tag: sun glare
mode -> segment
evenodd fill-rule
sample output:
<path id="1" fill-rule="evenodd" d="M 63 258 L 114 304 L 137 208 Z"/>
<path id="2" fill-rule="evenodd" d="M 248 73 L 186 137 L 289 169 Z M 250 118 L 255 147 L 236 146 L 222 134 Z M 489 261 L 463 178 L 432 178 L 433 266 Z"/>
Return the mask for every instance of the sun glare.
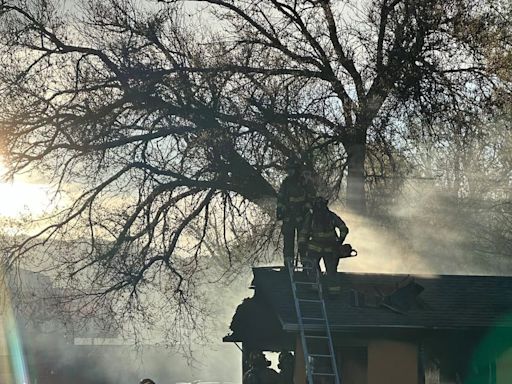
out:
<path id="1" fill-rule="evenodd" d="M 0 217 L 17 217 L 24 214 L 28 214 L 37 215 L 48 209 L 50 205 L 50 189 L 48 185 L 29 182 L 15 179 L 14 181 L 0 182 Z M 5 175 L 5 167 L 0 164 L 0 176 Z"/>

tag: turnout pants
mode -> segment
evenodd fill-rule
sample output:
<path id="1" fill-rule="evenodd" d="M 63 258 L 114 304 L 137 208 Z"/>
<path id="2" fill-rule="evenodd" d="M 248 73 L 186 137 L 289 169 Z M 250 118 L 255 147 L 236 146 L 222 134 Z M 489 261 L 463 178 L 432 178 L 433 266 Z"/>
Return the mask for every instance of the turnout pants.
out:
<path id="1" fill-rule="evenodd" d="M 283 235 L 284 249 L 283 247 L 284 260 L 289 259 L 293 260 L 295 256 L 295 240 L 298 235 L 300 231 L 302 226 L 302 222 L 296 218 L 289 218 L 284 220 L 281 229 Z"/>

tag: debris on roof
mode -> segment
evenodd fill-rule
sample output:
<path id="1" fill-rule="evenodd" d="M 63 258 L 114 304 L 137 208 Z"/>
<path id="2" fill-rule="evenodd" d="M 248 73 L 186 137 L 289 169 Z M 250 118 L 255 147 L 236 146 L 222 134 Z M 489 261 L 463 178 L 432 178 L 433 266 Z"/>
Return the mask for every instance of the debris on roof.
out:
<path id="1" fill-rule="evenodd" d="M 397 284 L 395 289 L 387 293 L 383 293 L 383 289 L 373 285 L 373 292 L 361 291 L 354 289 L 350 289 L 350 304 L 355 307 L 384 307 L 389 309 L 394 312 L 403 314 L 413 307 L 422 306 L 418 297 L 425 288 L 419 284 L 408 276 L 405 282 L 403 281 Z"/>
<path id="2" fill-rule="evenodd" d="M 339 272 L 336 277 L 341 287 L 340 295 L 326 299 L 325 304 L 332 327 L 389 327 L 450 328 L 487 327 L 495 325 L 512 327 L 512 319 L 503 316 L 512 312 L 512 277 L 500 276 L 434 275 L 415 275 Z M 283 326 L 297 323 L 288 272 L 265 268 L 253 268 L 254 278 L 255 294 L 268 303 L 270 310 L 274 312 Z"/>

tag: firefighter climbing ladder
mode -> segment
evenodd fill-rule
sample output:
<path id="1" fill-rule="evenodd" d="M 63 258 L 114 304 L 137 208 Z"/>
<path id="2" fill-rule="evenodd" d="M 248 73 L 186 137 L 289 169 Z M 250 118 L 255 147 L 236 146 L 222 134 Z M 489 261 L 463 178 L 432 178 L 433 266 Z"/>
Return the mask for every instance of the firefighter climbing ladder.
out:
<path id="1" fill-rule="evenodd" d="M 294 266 L 292 261 L 287 261 L 287 268 L 289 273 L 299 327 L 305 362 L 308 384 L 318 383 L 318 380 L 313 379 L 322 377 L 331 378 L 328 383 L 341 384 L 336 362 L 330 327 L 322 292 L 322 286 L 320 280 L 320 274 L 317 268 L 306 266 Z M 314 351 L 314 347 L 317 348 L 323 344 L 324 349 L 319 352 Z M 301 275 L 302 279 L 309 274 L 305 281 L 296 280 L 296 276 Z M 315 312 L 311 307 L 316 308 L 316 314 L 312 315 L 306 312 Z M 322 363 L 327 361 L 322 370 L 318 369 Z M 305 326 L 315 325 L 314 330 L 309 327 L 305 330 Z M 309 310 L 305 310 L 305 306 L 309 306 Z M 308 277 L 314 275 L 314 280 Z M 314 291 L 318 295 L 312 295 Z M 329 348 L 325 348 L 326 344 Z M 327 349 L 328 353 L 324 352 Z"/>

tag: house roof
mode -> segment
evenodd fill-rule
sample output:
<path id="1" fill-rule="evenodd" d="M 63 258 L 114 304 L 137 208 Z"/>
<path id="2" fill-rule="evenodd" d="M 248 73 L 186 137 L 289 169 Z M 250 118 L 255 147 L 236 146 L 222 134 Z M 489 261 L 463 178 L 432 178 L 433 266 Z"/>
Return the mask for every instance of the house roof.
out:
<path id="1" fill-rule="evenodd" d="M 457 329 L 497 326 L 512 327 L 512 277 L 494 276 L 435 275 L 432 276 L 420 275 L 352 273 L 341 272 L 335 276 L 342 289 L 340 295 L 325 299 L 326 310 L 332 329 L 376 328 Z M 281 322 L 284 330 L 292 331 L 297 329 L 297 320 L 288 272 L 282 268 L 266 268 L 253 268 L 255 296 L 260 296 L 269 303 Z M 396 300 L 389 300 L 390 294 L 407 285 L 414 286 L 414 294 L 405 298 L 405 307 L 393 304 L 403 299 L 403 295 Z M 354 299 L 357 294 L 360 305 L 355 304 Z M 314 324 L 308 328 L 315 329 Z"/>

